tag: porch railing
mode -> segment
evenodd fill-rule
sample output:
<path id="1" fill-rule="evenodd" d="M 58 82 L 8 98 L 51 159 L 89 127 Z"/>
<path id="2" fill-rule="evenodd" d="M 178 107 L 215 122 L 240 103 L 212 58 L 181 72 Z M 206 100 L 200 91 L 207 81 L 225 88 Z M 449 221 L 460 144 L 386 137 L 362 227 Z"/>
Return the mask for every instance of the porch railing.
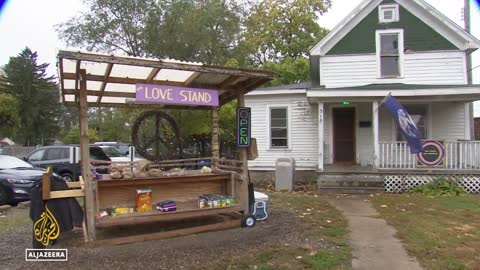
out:
<path id="1" fill-rule="evenodd" d="M 480 141 L 445 141 L 445 151 L 444 166 L 426 167 L 417 165 L 417 156 L 410 153 L 410 149 L 407 143 L 398 141 L 393 141 L 389 142 L 379 142 L 379 169 L 418 170 L 480 170 Z"/>

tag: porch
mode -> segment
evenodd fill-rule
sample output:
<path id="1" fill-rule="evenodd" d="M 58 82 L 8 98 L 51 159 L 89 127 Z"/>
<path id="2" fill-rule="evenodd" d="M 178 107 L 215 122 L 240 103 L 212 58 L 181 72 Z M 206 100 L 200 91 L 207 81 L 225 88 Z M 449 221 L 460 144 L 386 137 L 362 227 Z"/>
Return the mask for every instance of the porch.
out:
<path id="1" fill-rule="evenodd" d="M 312 89 L 307 91 L 309 102 L 318 106 L 318 137 L 319 141 L 318 152 L 318 161 L 319 187 L 334 186 L 333 181 L 343 181 L 341 185 L 360 188 L 370 182 L 374 182 L 373 186 L 378 187 L 381 182 L 386 192 L 403 192 L 419 184 L 429 182 L 440 177 L 448 178 L 463 186 L 467 192 L 480 193 L 480 141 L 472 141 L 472 101 L 480 99 L 479 86 L 437 86 L 403 85 L 371 85 L 358 88 L 330 89 Z M 422 135 L 422 140 L 430 142 L 436 146 L 419 156 L 410 154 L 410 149 L 387 109 L 381 105 L 381 100 L 390 93 L 407 109 Z M 349 179 L 349 184 L 344 180 Z"/>
<path id="2" fill-rule="evenodd" d="M 429 183 L 441 177 L 455 182 L 464 188 L 465 192 L 476 194 L 480 193 L 480 141 L 443 141 L 444 151 L 443 161 L 436 166 L 425 166 L 419 162 L 417 155 L 412 155 L 406 142 L 395 141 L 393 142 L 379 142 L 379 166 L 367 165 L 347 165 L 325 164 L 322 171 L 317 171 L 318 176 L 317 180 L 319 191 L 325 193 L 376 193 L 380 192 L 397 193 L 406 192 L 419 185 Z"/>

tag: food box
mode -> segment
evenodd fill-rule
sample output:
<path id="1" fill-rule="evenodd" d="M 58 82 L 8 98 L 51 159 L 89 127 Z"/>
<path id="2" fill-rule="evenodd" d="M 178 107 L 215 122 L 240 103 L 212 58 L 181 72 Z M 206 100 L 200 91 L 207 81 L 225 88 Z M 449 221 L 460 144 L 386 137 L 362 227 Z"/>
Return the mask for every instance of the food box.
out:
<path id="1" fill-rule="evenodd" d="M 152 210 L 152 190 L 150 189 L 138 189 L 136 192 L 136 208 L 137 212 L 147 212 Z"/>
<path id="2" fill-rule="evenodd" d="M 111 215 L 114 216 L 115 216 L 128 213 L 132 213 L 134 212 L 134 208 L 128 207 L 116 207 L 111 210 Z"/>

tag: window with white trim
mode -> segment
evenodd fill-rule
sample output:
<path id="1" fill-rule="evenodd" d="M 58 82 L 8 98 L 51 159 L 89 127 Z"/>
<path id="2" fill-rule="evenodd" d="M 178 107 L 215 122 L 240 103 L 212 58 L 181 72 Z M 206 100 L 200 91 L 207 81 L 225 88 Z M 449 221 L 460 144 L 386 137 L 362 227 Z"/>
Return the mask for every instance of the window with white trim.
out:
<path id="1" fill-rule="evenodd" d="M 426 105 L 414 104 L 416 105 L 409 104 L 405 105 L 404 106 L 404 107 L 412 119 L 415 124 L 421 135 L 421 139 L 426 139 L 428 135 L 427 130 L 427 118 L 428 106 Z M 399 127 L 397 125 L 396 132 L 396 137 L 397 141 L 405 141 L 405 139 Z"/>
<path id="2" fill-rule="evenodd" d="M 270 148 L 288 148 L 288 107 L 271 107 L 270 110 Z"/>
<path id="3" fill-rule="evenodd" d="M 395 22 L 399 21 L 399 6 L 396 4 L 390 4 L 388 5 L 381 5 L 378 7 L 379 13 L 379 22 L 382 23 L 386 23 Z"/>
<path id="4" fill-rule="evenodd" d="M 377 61 L 379 72 L 379 76 L 382 78 L 394 78 L 401 77 L 403 52 L 403 30 L 379 30 L 376 35 L 377 53 Z"/>

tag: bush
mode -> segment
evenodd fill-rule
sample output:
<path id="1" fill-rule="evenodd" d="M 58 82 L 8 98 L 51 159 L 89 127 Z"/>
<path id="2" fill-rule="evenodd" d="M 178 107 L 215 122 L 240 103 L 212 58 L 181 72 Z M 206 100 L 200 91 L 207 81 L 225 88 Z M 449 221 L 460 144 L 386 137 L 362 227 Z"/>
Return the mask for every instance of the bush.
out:
<path id="1" fill-rule="evenodd" d="M 455 182 L 442 177 L 434 179 L 432 182 L 422 185 L 420 185 L 411 190 L 412 193 L 419 193 L 430 196 L 458 196 L 465 193 L 464 189 Z"/>

